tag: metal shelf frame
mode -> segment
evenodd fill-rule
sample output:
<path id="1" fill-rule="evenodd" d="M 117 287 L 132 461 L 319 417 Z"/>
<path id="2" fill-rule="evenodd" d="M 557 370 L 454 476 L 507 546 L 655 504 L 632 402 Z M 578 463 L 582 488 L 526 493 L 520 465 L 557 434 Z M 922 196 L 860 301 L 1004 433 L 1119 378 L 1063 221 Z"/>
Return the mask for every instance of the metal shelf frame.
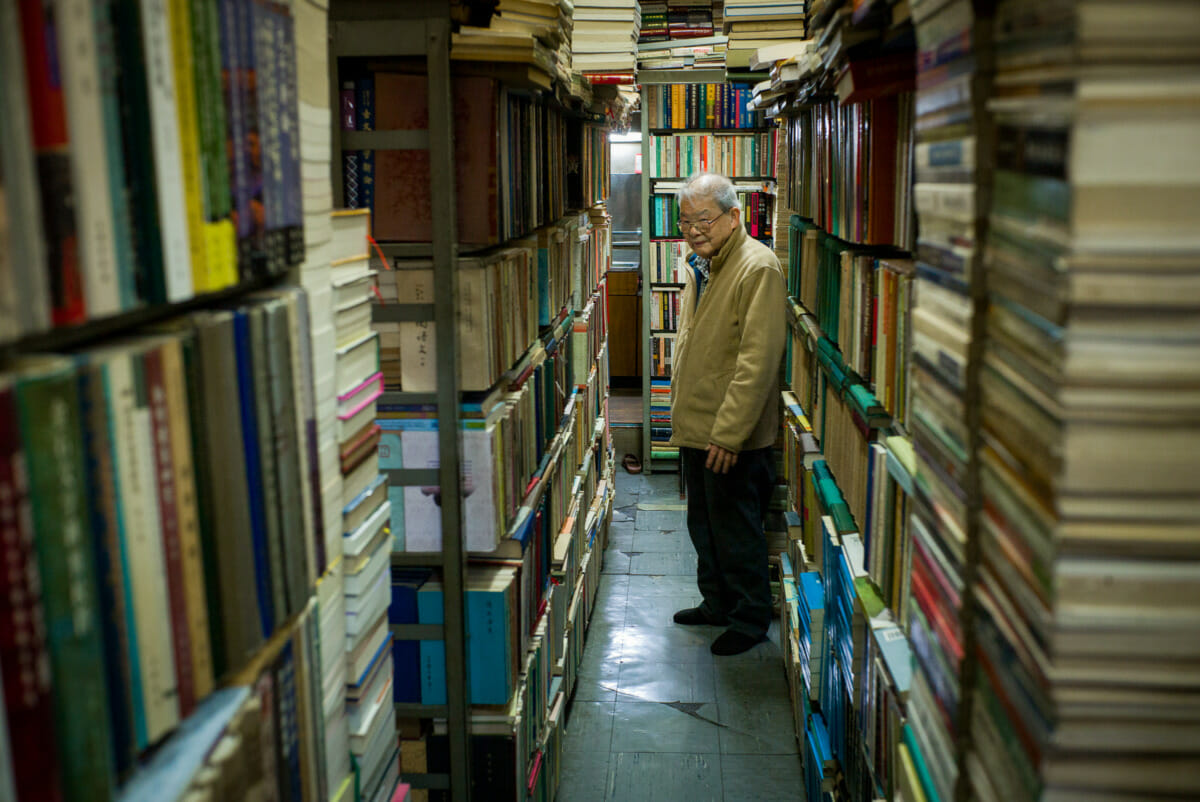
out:
<path id="1" fill-rule="evenodd" d="M 428 149 L 431 168 L 430 196 L 434 225 L 431 243 L 387 247 L 386 255 L 432 258 L 435 282 L 431 317 L 429 306 L 393 305 L 376 312 L 376 319 L 450 321 L 439 328 L 436 346 L 437 392 L 423 397 L 437 399 L 439 467 L 435 470 L 413 470 L 389 472 L 393 484 L 437 484 L 444 489 L 441 507 L 442 553 L 407 556 L 393 554 L 393 563 L 440 567 L 444 590 L 444 623 L 438 627 L 407 627 L 403 631 L 440 635 L 445 641 L 447 693 L 446 706 L 396 705 L 397 715 L 446 718 L 448 727 L 449 773 L 403 777 L 416 787 L 448 788 L 454 802 L 470 800 L 470 716 L 467 668 L 464 582 L 466 559 L 463 541 L 462 493 L 460 477 L 458 327 L 453 325 L 458 288 L 453 109 L 450 57 L 451 33 L 450 4 L 433 0 L 399 3 L 382 0 L 335 0 L 330 4 L 329 45 L 331 108 L 340 108 L 339 58 L 424 57 L 428 79 L 429 129 L 413 132 L 378 131 L 366 137 L 360 132 L 341 132 L 339 115 L 332 115 L 332 161 L 335 205 L 344 204 L 341 176 L 343 147 L 363 146 L 378 149 Z"/>

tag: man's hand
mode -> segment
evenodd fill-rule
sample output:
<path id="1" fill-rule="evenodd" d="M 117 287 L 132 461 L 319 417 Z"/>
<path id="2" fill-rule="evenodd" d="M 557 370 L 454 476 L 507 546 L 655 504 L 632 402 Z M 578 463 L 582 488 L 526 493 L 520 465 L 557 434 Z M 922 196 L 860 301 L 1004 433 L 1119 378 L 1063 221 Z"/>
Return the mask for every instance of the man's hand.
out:
<path id="1" fill-rule="evenodd" d="M 736 464 L 738 457 L 737 453 L 732 451 L 727 450 L 720 446 L 710 443 L 707 449 L 708 456 L 705 465 L 706 469 L 709 469 L 718 474 L 726 474 Z"/>

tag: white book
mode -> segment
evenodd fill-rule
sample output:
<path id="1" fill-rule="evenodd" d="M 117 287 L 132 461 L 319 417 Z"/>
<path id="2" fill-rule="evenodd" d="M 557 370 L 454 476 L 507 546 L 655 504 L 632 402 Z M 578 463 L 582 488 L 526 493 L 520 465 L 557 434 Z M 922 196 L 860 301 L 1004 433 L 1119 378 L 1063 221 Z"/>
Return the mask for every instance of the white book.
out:
<path id="1" fill-rule="evenodd" d="M 149 409 L 137 409 L 132 359 L 140 357 L 140 352 L 115 350 L 108 363 L 110 397 L 115 408 L 113 440 L 118 464 L 124 536 L 123 550 L 128 563 L 127 604 L 133 612 L 133 624 L 137 639 L 137 651 L 131 651 L 129 659 L 136 662 L 141 675 L 143 722 L 139 728 L 147 743 L 153 743 L 175 727 L 179 720 L 178 697 L 170 615 L 164 613 L 169 607 L 158 495 L 154 479 L 155 471 Z"/>
<path id="2" fill-rule="evenodd" d="M 389 603 L 388 583 L 390 579 L 390 571 L 381 571 L 373 584 L 360 596 L 347 596 L 346 623 L 347 638 L 346 647 L 348 651 L 353 650 L 360 637 L 365 634 L 369 624 L 375 622 L 381 614 L 385 612 Z"/>
<path id="3" fill-rule="evenodd" d="M 333 211 L 330 216 L 333 228 L 333 258 L 338 259 L 368 253 L 367 237 L 370 229 L 370 211 L 363 209 L 352 210 L 342 209 Z"/>
<path id="4" fill-rule="evenodd" d="M 345 346 L 336 349 L 336 387 L 340 395 L 357 386 L 379 370 L 378 334 L 372 333 Z"/>
<path id="5" fill-rule="evenodd" d="M 112 199 L 103 114 L 97 73 L 99 68 L 92 3 L 81 0 L 56 0 L 53 4 L 58 43 L 57 53 L 68 121 L 78 250 L 81 265 L 88 318 L 111 316 L 121 311 L 121 304 Z"/>
<path id="6" fill-rule="evenodd" d="M 390 518 L 391 510 L 390 502 L 385 502 L 377 507 L 363 523 L 350 533 L 343 536 L 343 554 L 348 559 L 361 555 L 377 538 Z M 348 582 L 346 592 L 357 592 L 350 589 Z"/>
<path id="7" fill-rule="evenodd" d="M 180 137 L 175 99 L 174 62 L 171 45 L 170 16 L 166 0 L 140 0 L 144 49 L 152 126 L 152 141 L 158 200 L 158 212 L 163 252 L 163 267 L 168 301 L 183 301 L 194 294 Z"/>

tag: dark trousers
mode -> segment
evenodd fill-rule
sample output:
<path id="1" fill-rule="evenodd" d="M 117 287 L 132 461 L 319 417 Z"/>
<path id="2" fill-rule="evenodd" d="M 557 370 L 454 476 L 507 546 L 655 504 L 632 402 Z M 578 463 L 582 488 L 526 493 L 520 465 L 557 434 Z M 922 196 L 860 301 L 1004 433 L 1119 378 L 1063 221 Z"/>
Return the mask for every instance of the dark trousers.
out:
<path id="1" fill-rule="evenodd" d="M 703 597 L 701 610 L 713 619 L 730 618 L 730 628 L 754 637 L 765 636 L 772 617 L 767 545 L 764 530 L 764 522 L 774 483 L 772 448 L 740 452 L 736 465 L 727 474 L 719 475 L 706 468 L 707 451 L 680 447 L 681 466 L 688 496 L 687 522 L 690 536 L 698 556 L 697 584 Z"/>

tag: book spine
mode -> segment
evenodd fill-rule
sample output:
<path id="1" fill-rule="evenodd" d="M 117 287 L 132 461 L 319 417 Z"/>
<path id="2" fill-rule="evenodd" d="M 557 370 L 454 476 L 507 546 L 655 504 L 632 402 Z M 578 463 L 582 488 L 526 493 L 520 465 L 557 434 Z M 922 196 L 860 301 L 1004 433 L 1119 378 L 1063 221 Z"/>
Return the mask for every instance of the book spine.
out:
<path id="1" fill-rule="evenodd" d="M 6 76 L 0 82 L 0 102 L 7 111 L 0 119 L 0 170 L 5 178 L 5 197 L 10 217 L 8 254 L 0 255 L 0 336 L 8 340 L 24 334 L 45 331 L 50 325 L 50 304 L 45 239 L 41 217 L 42 209 L 39 195 L 25 63 L 25 48 L 21 40 L 22 31 L 16 3 L 0 4 L 0 74 Z"/>
<path id="2" fill-rule="evenodd" d="M 56 68 L 58 60 L 52 8 L 47 10 L 41 0 L 20 0 L 20 17 L 24 47 L 25 69 L 40 190 L 42 223 L 46 239 L 52 323 L 57 326 L 77 324 L 87 317 L 76 226 L 75 196 L 69 151 L 70 144 L 62 85 Z"/>
<path id="3" fill-rule="evenodd" d="M 295 40 L 295 22 L 287 6 L 277 6 L 276 20 L 280 30 L 279 45 L 276 50 L 281 78 L 281 119 L 283 135 L 281 146 L 281 154 L 283 161 L 283 222 L 285 230 L 286 263 L 290 266 L 300 265 L 304 260 L 305 249 L 303 227 L 303 190 L 301 178 L 299 95 Z"/>
<path id="4" fill-rule="evenodd" d="M 269 347 L 268 330 L 270 323 L 267 309 L 262 306 L 255 306 L 248 309 L 249 320 L 251 379 L 253 396 L 250 400 L 255 412 L 257 422 L 256 431 L 258 440 L 256 458 L 259 465 L 259 484 L 250 486 L 251 494 L 261 494 L 268 557 L 269 561 L 265 567 L 269 574 L 276 627 L 290 615 L 290 611 L 280 500 L 281 494 L 279 468 L 275 444 L 276 424 L 283 424 L 274 417 L 271 371 L 272 355 Z"/>
<path id="5" fill-rule="evenodd" d="M 267 263 L 266 268 L 269 275 L 280 275 L 286 268 L 286 252 L 282 219 L 283 198 L 280 109 L 279 98 L 282 83 L 276 56 L 279 45 L 274 19 L 275 15 L 270 5 L 262 0 L 252 0 L 251 11 L 253 26 L 252 30 L 258 113 L 258 131 L 261 145 L 259 151 L 261 160 L 262 204 L 264 219 L 263 241 Z"/>
<path id="6" fill-rule="evenodd" d="M 2 725 L 13 734 L 10 744 L 15 799 L 45 799 L 51 802 L 62 800 L 52 704 L 50 677 L 44 669 L 48 662 L 41 579 L 36 558 L 31 519 L 27 461 L 22 441 L 14 390 L 10 387 L 0 388 L 0 556 L 4 569 L 0 574 L 0 591 L 8 602 L 0 607 L 0 673 L 4 674 L 1 689 L 7 721 Z"/>
<path id="7" fill-rule="evenodd" d="M 80 257 L 87 314 L 92 318 L 114 315 L 121 311 L 120 294 L 114 237 L 114 225 L 105 136 L 95 136 L 94 126 L 103 119 L 99 83 L 96 79 L 99 65 L 97 55 L 93 7 L 82 0 L 57 0 L 44 6 L 51 16 L 57 40 L 57 64 L 65 102 L 68 131 L 76 131 L 70 142 L 70 160 L 75 201 L 77 245 Z"/>
<path id="8" fill-rule="evenodd" d="M 71 370 L 61 368 L 20 380 L 17 392 L 19 417 L 29 456 L 29 474 L 37 560 L 42 582 L 55 721 L 65 799 L 81 802 L 112 799 L 114 783 L 111 739 L 99 623 L 95 607 L 96 589 L 93 560 L 87 542 L 87 508 L 78 397 Z"/>
<path id="9" fill-rule="evenodd" d="M 237 46 L 238 89 L 243 120 L 243 137 L 241 156 L 244 162 L 243 190 L 245 194 L 243 210 L 240 200 L 238 222 L 240 246 L 245 252 L 253 276 L 269 276 L 265 239 L 264 158 L 266 147 L 258 95 L 258 66 L 256 62 L 256 34 L 254 8 L 254 0 L 233 0 L 236 17 L 235 31 Z M 251 143 L 259 143 L 256 148 L 249 147 Z"/>
<path id="10" fill-rule="evenodd" d="M 199 293 L 211 292 L 221 286 L 205 245 L 204 210 L 204 180 L 200 163 L 200 136 L 196 97 L 196 67 L 192 53 L 192 13 L 190 0 L 169 0 L 170 28 L 170 47 L 172 51 L 175 82 L 175 109 L 179 127 L 180 165 L 184 174 L 184 199 L 187 222 L 187 244 L 192 263 L 192 287 Z"/>
<path id="11" fill-rule="evenodd" d="M 163 253 L 164 300 L 174 302 L 187 299 L 195 293 L 187 191 L 180 113 L 177 107 L 171 18 L 166 0 L 141 0 L 142 40 L 145 56 L 157 198 L 158 222 L 161 229 Z"/>
<path id="12" fill-rule="evenodd" d="M 114 0 L 100 0 L 93 4 L 96 54 L 98 65 L 98 88 L 103 120 L 103 138 L 108 174 L 115 266 L 117 274 L 118 300 L 121 309 L 130 309 L 140 301 L 135 281 L 133 226 L 121 125 L 121 104 L 117 82 L 118 66 L 114 25 Z"/>
<path id="13" fill-rule="evenodd" d="M 215 32 L 218 52 L 215 56 L 218 62 L 220 95 L 224 122 L 223 130 L 218 131 L 227 160 L 225 177 L 228 182 L 228 206 L 234 253 L 233 259 L 237 280 L 244 280 L 252 276 L 249 243 L 242 232 L 251 213 L 249 201 L 248 166 L 249 153 L 246 146 L 245 121 L 241 88 L 240 49 L 239 31 L 240 19 L 237 0 L 217 0 Z"/>
<path id="14" fill-rule="evenodd" d="M 88 483 L 89 513 L 92 530 L 105 654 L 105 665 L 116 767 L 119 774 L 131 768 L 136 752 L 131 695 L 131 677 L 126 657 L 128 650 L 127 613 L 124 594 L 125 578 L 121 554 L 122 533 L 117 472 L 112 434 L 106 363 L 90 365 L 81 363 L 77 369 Z"/>
<path id="15" fill-rule="evenodd" d="M 173 653 L 180 717 L 190 716 L 196 702 L 190 639 L 179 535 L 178 501 L 173 462 L 168 407 L 161 347 L 149 349 L 144 358 L 144 373 L 151 429 L 154 487 L 157 496 L 166 579 L 167 599 L 170 615 Z"/>
<path id="16" fill-rule="evenodd" d="M 225 133 L 227 126 L 226 109 L 222 93 L 219 0 L 189 0 L 193 25 L 193 61 L 197 111 L 201 143 L 202 182 L 204 193 L 204 245 L 215 289 L 224 289 L 237 284 L 236 237 L 231 216 L 230 162 L 226 150 Z"/>
<path id="17" fill-rule="evenodd" d="M 192 667 L 192 678 L 197 702 L 214 690 L 214 673 L 203 557 L 201 550 L 194 459 L 191 438 L 182 344 L 174 338 L 165 345 L 162 355 L 175 482 L 180 557 Z"/>
<path id="18" fill-rule="evenodd" d="M 362 131 L 375 131 L 375 106 L 374 77 L 369 75 L 355 80 L 355 129 Z M 374 220 L 375 174 L 375 152 L 369 148 L 359 151 L 360 208 L 369 209 Z"/>
<path id="19" fill-rule="evenodd" d="M 264 500 L 260 490 L 262 486 L 257 415 L 254 401 L 255 389 L 248 312 L 239 309 L 235 314 L 235 337 L 237 345 L 237 367 L 240 411 L 246 468 L 246 485 L 249 489 L 249 501 L 255 569 L 256 593 L 259 605 L 259 615 L 262 635 L 267 638 L 274 630 L 275 612 L 271 581 L 270 559 L 268 551 Z"/>
<path id="20" fill-rule="evenodd" d="M 158 204 L 152 136 L 153 131 L 142 37 L 141 7 L 138 3 L 118 2 L 112 5 L 114 42 L 117 65 L 116 74 L 120 121 L 132 235 L 133 257 L 131 267 L 135 290 L 140 299 L 148 303 L 161 303 L 166 300 L 165 274 L 163 266 L 164 246 L 159 224 Z"/>
<path id="21" fill-rule="evenodd" d="M 360 167 L 361 153 L 357 150 L 343 148 L 342 154 L 343 166 L 343 204 L 345 208 L 352 209 L 360 208 Z M 339 117 L 342 131 L 352 131 L 357 129 L 357 117 L 355 105 L 356 94 L 354 80 L 343 81 L 340 93 Z"/>

